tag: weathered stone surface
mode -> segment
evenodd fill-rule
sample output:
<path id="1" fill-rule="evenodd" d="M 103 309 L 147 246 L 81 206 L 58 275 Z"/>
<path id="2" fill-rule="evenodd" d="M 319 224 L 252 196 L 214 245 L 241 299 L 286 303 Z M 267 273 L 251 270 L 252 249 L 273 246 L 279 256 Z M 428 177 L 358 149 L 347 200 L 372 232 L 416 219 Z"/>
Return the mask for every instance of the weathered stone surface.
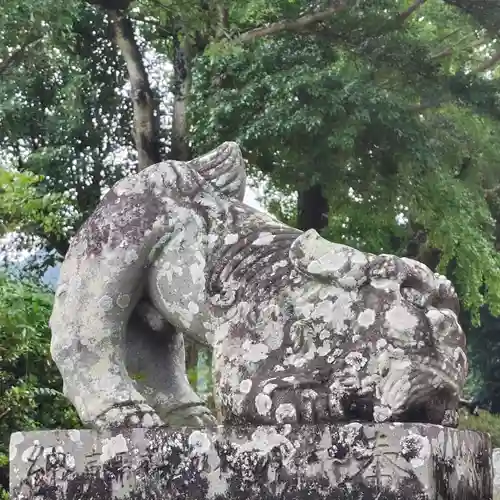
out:
<path id="1" fill-rule="evenodd" d="M 492 454 L 493 477 L 493 481 L 494 497 L 500 497 L 500 448 L 494 448 Z"/>
<path id="2" fill-rule="evenodd" d="M 489 437 L 483 434 L 431 425 L 409 424 L 362 424 L 353 422 L 345 425 L 305 426 L 296 428 L 286 425 L 277 427 L 192 429 L 127 429 L 117 434 L 89 431 L 45 431 L 13 434 L 11 441 L 11 500 L 91 500 L 133 499 L 296 500 L 315 499 L 340 500 L 491 500 L 492 491 Z"/>
<path id="3" fill-rule="evenodd" d="M 182 332 L 213 347 L 215 390 L 226 423 L 241 424 L 322 423 L 360 419 L 374 422 L 407 421 L 454 424 L 457 404 L 467 371 L 464 336 L 457 319 L 458 301 L 451 283 L 414 260 L 387 255 L 374 256 L 321 238 L 315 231 L 300 232 L 242 203 L 245 183 L 244 162 L 237 144 L 227 142 L 209 154 L 188 163 L 163 162 L 115 184 L 72 241 L 61 271 L 51 322 L 52 355 L 64 379 L 65 392 L 85 422 L 101 429 L 124 426 L 151 427 L 180 420 L 189 425 L 204 425 L 214 421 L 188 383 L 184 369 Z"/>

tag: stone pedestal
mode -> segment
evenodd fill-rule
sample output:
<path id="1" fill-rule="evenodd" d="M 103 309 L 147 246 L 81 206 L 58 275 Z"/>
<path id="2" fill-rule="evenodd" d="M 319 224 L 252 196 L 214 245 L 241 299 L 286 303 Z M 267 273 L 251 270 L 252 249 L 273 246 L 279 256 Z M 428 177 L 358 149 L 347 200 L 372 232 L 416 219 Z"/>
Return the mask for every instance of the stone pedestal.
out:
<path id="1" fill-rule="evenodd" d="M 304 500 L 309 499 L 348 500 L 491 500 L 492 493 L 491 444 L 487 435 L 471 431 L 449 429 L 434 425 L 412 424 L 367 424 L 352 423 L 344 425 L 290 427 L 286 425 L 279 427 L 192 429 L 131 429 L 118 433 L 100 434 L 90 430 L 46 431 L 12 434 L 10 456 L 11 500 L 112 500 L 117 499 L 198 500 Z"/>
<path id="2" fill-rule="evenodd" d="M 492 452 L 493 477 L 493 491 L 495 500 L 500 498 L 500 448 L 495 448 Z"/>

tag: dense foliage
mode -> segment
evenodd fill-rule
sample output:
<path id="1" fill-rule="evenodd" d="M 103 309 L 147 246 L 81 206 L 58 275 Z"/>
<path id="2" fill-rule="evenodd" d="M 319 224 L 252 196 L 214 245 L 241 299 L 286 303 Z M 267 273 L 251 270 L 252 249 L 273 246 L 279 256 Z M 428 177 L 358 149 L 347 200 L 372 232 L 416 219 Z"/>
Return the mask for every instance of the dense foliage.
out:
<path id="1" fill-rule="evenodd" d="M 296 190 L 320 183 L 330 203 L 329 223 L 324 235 L 371 251 L 403 252 L 412 236 L 411 225 L 424 228 L 427 234 L 427 244 L 440 250 L 439 269 L 446 272 L 450 263 L 454 262 L 453 276 L 459 285 L 465 306 L 475 311 L 486 301 L 495 312 L 499 311 L 500 301 L 499 258 L 493 244 L 494 222 L 484 196 L 484 188 L 498 179 L 498 155 L 492 138 L 500 132 L 497 118 L 477 113 L 477 99 L 472 91 L 480 82 L 475 75 L 463 75 L 472 52 L 466 47 L 450 58 L 438 56 L 446 45 L 465 38 L 470 42 L 477 39 L 477 29 L 449 7 L 424 5 L 415 16 L 400 23 L 394 2 L 367 3 L 361 23 L 358 9 L 346 10 L 331 18 L 324 26 L 310 34 L 257 40 L 254 44 L 224 46 L 199 58 L 195 71 L 192 109 L 193 137 L 201 150 L 226 139 L 237 138 L 253 159 L 257 167 L 269 174 L 276 186 Z M 262 12 L 259 23 L 285 14 Z M 400 213 L 410 222 L 401 226 L 396 220 Z M 463 87 L 469 89 L 471 96 L 463 93 Z"/>
<path id="2" fill-rule="evenodd" d="M 63 231 L 65 224 L 70 223 L 70 218 L 65 214 L 67 200 L 65 196 L 51 193 L 44 187 L 40 186 L 43 178 L 30 172 L 19 173 L 12 171 L 0 170 L 0 236 L 5 236 L 14 231 L 30 234 L 39 233 L 59 234 Z"/>
<path id="3" fill-rule="evenodd" d="M 0 131 L 1 164 L 23 171 L 45 176 L 40 187 L 53 193 L 66 193 L 70 199 L 71 226 L 68 235 L 91 212 L 101 197 L 101 188 L 111 185 L 127 171 L 127 156 L 115 160 L 114 154 L 125 146 L 130 146 L 131 104 L 116 91 L 125 84 L 125 72 L 115 46 L 109 38 L 107 24 L 101 13 L 95 12 L 80 2 L 63 2 L 56 0 L 44 3 L 42 7 L 28 1 L 10 0 L 2 4 L 0 19 L 0 46 L 14 50 L 12 39 L 19 40 L 24 31 L 29 40 L 37 36 L 36 45 L 27 47 L 18 63 L 12 63 L 1 78 Z M 67 238 L 43 228 L 38 234 L 48 240 L 48 244 L 64 254 L 67 248 Z M 128 154 L 133 157 L 133 148 Z"/>
<path id="4" fill-rule="evenodd" d="M 473 365 L 472 392 L 492 401 L 500 396 L 500 349 L 498 316 L 500 309 L 500 153 L 496 145 L 500 130 L 500 53 L 499 49 L 500 9 L 494 0 L 365 0 L 354 2 L 315 0 L 188 0 L 178 3 L 167 0 L 47 0 L 4 0 L 0 6 L 0 168 L 0 236 L 14 230 L 22 234 L 21 244 L 30 248 L 36 243 L 63 257 L 70 237 L 96 205 L 105 190 L 126 173 L 147 166 L 159 158 L 186 159 L 226 139 L 240 142 L 253 178 L 266 181 L 268 209 L 288 223 L 320 229 L 325 237 L 372 251 L 411 256 L 448 274 L 456 283 L 464 309 L 463 321 L 469 333 Z M 2 276 L 0 283 L 0 396 L 1 462 L 8 434 L 14 429 L 76 425 L 74 412 L 59 398 L 59 377 L 48 359 L 50 292 Z M 200 371 L 197 350 L 188 356 L 191 381 L 205 393 L 206 366 Z"/>
<path id="5" fill-rule="evenodd" d="M 8 446 L 11 432 L 26 430 L 60 428 L 78 428 L 80 424 L 76 413 L 61 394 L 62 386 L 59 374 L 50 357 L 50 333 L 48 325 L 52 303 L 52 295 L 49 291 L 29 282 L 18 282 L 0 274 L 0 488 L 8 488 Z"/>
<path id="6" fill-rule="evenodd" d="M 486 411 L 480 411 L 478 415 L 472 415 L 464 416 L 460 421 L 460 428 L 474 430 L 489 433 L 491 437 L 493 448 L 500 448 L 500 416 L 497 414 L 493 414 Z"/>
<path id="7" fill-rule="evenodd" d="M 490 34 L 491 22 L 460 3 L 460 9 L 441 3 L 398 1 L 361 2 L 353 6 L 291 1 L 260 2 L 256 1 L 211 5 L 191 0 L 181 9 L 167 2 L 114 2 L 129 8 L 129 18 L 136 21 L 137 49 L 154 51 L 140 63 L 158 80 L 156 65 L 163 54 L 173 61 L 174 94 L 182 76 L 188 83 L 188 141 L 193 151 L 203 151 L 224 139 L 239 139 L 254 173 L 267 175 L 273 187 L 288 193 L 303 192 L 318 184 L 327 202 L 328 218 L 324 235 L 375 252 L 406 253 L 417 232 L 425 232 L 425 245 L 414 256 L 425 260 L 425 249 L 440 257 L 426 262 L 450 274 L 459 287 L 464 306 L 475 314 L 485 302 L 495 314 L 500 311 L 499 258 L 495 248 L 497 204 L 498 156 L 493 138 L 499 133 L 497 97 L 499 86 L 493 64 L 496 40 Z M 112 10 L 99 10 L 84 3 L 53 0 L 42 9 L 9 0 L 3 8 L 1 31 L 5 47 L 19 55 L 6 69 L 2 81 L 0 140 L 6 160 L 20 170 L 44 174 L 44 188 L 70 195 L 74 222 L 63 239 L 44 229 L 37 232 L 64 255 L 68 237 L 97 203 L 104 189 L 134 167 L 132 107 L 124 92 L 127 76 L 117 45 Z M 22 51 L 10 41 L 24 32 L 27 44 Z M 284 27 L 263 33 L 261 28 L 279 23 Z M 156 102 L 172 99 L 157 89 Z M 112 5 L 104 0 L 91 3 L 107 7 Z M 160 136 L 169 131 L 155 124 Z M 305 22 L 316 14 L 319 22 Z"/>
<path id="8" fill-rule="evenodd" d="M 8 489 L 8 446 L 11 432 L 22 430 L 79 426 L 78 416 L 60 392 L 62 388 L 60 376 L 50 357 L 50 331 L 48 325 L 53 296 L 51 291 L 30 280 L 21 280 L 7 272 L 11 269 L 7 267 L 0 275 L 0 498 L 3 494 L 2 489 Z M 63 234 L 65 226 L 70 220 L 66 212 L 67 201 L 64 196 L 48 192 L 39 184 L 43 179 L 30 173 L 18 173 L 11 171 L 0 170 L 0 235 L 15 231 L 29 235 L 44 231 L 56 235 Z"/>

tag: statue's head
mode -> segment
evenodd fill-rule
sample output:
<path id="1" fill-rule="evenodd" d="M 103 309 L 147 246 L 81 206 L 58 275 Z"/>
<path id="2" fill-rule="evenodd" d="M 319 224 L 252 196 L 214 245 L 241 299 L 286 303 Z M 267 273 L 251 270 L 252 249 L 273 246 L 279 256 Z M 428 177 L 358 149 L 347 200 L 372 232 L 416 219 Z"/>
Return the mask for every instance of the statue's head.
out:
<path id="1" fill-rule="evenodd" d="M 300 364 L 305 353 L 316 349 L 317 373 L 321 372 L 321 363 L 332 369 L 328 378 L 331 404 L 343 405 L 346 412 L 352 411 L 352 419 L 383 421 L 388 420 L 442 423 L 456 410 L 467 372 L 464 334 L 457 320 L 458 300 L 451 283 L 445 278 L 434 273 L 424 265 L 414 260 L 387 255 L 375 256 L 327 241 L 311 230 L 303 234 L 295 241 L 290 250 L 290 257 L 298 273 L 308 278 L 293 293 L 295 321 L 289 331 L 293 348 L 286 364 Z"/>

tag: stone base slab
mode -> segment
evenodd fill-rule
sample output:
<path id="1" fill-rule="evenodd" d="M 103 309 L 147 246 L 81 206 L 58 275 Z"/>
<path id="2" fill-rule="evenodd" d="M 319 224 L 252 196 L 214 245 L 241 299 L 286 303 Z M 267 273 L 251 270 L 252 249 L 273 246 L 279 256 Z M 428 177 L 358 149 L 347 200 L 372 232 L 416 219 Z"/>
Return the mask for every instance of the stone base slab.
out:
<path id="1" fill-rule="evenodd" d="M 113 500 L 117 499 L 194 500 L 208 499 L 219 500 L 404 500 L 491 500 L 492 494 L 491 442 L 486 434 L 465 430 L 457 430 L 424 424 L 369 424 L 351 423 L 343 425 L 293 427 L 286 425 L 275 427 L 192 429 L 127 429 L 120 433 L 100 433 L 90 430 L 47 431 L 16 433 L 11 436 L 10 455 L 11 500 Z"/>
<path id="2" fill-rule="evenodd" d="M 494 448 L 492 452 L 493 477 L 493 493 L 496 498 L 500 497 L 500 448 Z"/>

